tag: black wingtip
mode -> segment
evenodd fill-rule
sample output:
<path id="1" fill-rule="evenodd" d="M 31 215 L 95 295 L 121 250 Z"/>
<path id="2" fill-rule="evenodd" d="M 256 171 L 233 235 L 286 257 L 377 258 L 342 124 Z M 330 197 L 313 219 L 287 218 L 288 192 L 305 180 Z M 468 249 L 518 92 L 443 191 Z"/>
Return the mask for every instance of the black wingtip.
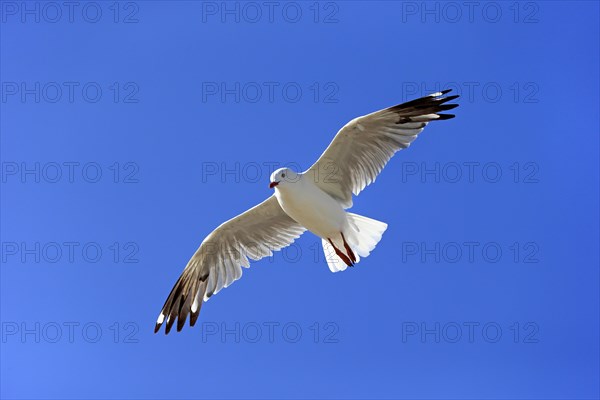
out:
<path id="1" fill-rule="evenodd" d="M 452 91 L 452 89 L 445 89 L 447 90 L 442 90 L 440 93 L 443 95 Z M 458 97 L 458 95 L 455 96 Z"/>
<path id="2" fill-rule="evenodd" d="M 175 321 L 175 318 L 173 318 L 170 316 L 167 320 L 167 322 L 165 330 L 165 335 L 168 335 L 170 332 L 173 325 Z"/>
<path id="3" fill-rule="evenodd" d="M 190 315 L 190 322 L 189 320 L 190 327 L 194 327 L 199 316 L 199 310 L 198 308 L 197 312 L 192 312 Z"/>
<path id="4" fill-rule="evenodd" d="M 180 332 L 185 325 L 186 320 L 185 316 L 184 318 L 179 317 L 177 323 L 177 332 Z"/>
<path id="5" fill-rule="evenodd" d="M 436 114 L 439 116 L 438 120 L 445 120 L 455 118 L 455 115 L 453 114 Z"/>
<path id="6" fill-rule="evenodd" d="M 438 111 L 445 111 L 453 109 L 459 106 L 459 104 L 443 104 L 438 106 Z"/>
<path id="7" fill-rule="evenodd" d="M 453 96 L 448 96 L 443 98 L 443 102 L 451 101 L 452 100 L 456 99 L 460 97 L 460 95 L 451 95 Z"/>
<path id="8" fill-rule="evenodd" d="M 158 323 L 155 324 L 154 332 L 155 334 L 159 331 L 162 324 Z"/>

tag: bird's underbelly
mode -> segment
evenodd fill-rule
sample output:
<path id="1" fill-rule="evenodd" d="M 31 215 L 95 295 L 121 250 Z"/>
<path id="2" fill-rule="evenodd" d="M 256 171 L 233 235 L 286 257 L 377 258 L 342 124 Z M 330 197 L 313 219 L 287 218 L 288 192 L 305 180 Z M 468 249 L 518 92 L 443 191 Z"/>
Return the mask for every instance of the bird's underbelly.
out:
<path id="1" fill-rule="evenodd" d="M 346 214 L 343 208 L 332 198 L 324 192 L 319 193 L 303 191 L 295 193 L 292 195 L 283 195 L 280 193 L 276 196 L 282 208 L 290 217 L 310 231 L 322 238 L 334 237 L 342 231 L 347 223 Z"/>

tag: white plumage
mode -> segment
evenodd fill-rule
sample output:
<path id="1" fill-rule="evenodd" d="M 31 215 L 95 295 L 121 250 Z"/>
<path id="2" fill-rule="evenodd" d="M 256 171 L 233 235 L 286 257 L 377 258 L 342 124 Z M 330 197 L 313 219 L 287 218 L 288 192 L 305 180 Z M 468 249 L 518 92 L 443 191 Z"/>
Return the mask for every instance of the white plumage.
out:
<path id="1" fill-rule="evenodd" d="M 367 185 L 371 184 L 393 155 L 400 149 L 407 148 L 430 121 L 453 118 L 455 115 L 439 113 L 459 105 L 445 103 L 459 96 L 443 97 L 447 90 L 350 120 L 337 134 L 329 146 L 314 165 L 302 174 L 284 167 L 271 174 L 270 186 L 275 189 L 275 194 L 255 207 L 222 224 L 207 236 L 189 262 L 169 295 L 157 320 L 155 332 L 165 323 L 167 334 L 177 319 L 177 331 L 182 329 L 189 313 L 191 327 L 196 323 L 203 302 L 242 276 L 242 267 L 249 267 L 250 260 L 257 261 L 290 244 L 307 229 L 321 238 L 328 266 L 332 272 L 342 271 L 368 256 L 378 243 L 387 227 L 385 223 L 344 211 L 352 206 L 352 195 L 358 195 Z"/>

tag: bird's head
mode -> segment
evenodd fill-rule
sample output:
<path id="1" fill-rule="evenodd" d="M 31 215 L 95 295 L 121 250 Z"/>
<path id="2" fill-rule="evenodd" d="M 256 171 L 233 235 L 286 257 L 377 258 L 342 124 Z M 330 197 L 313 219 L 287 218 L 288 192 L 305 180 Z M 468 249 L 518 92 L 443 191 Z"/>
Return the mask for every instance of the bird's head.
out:
<path id="1" fill-rule="evenodd" d="M 274 188 L 276 187 L 280 189 L 286 186 L 294 183 L 298 181 L 301 175 L 288 168 L 281 168 L 276 170 L 271 174 L 269 187 Z"/>

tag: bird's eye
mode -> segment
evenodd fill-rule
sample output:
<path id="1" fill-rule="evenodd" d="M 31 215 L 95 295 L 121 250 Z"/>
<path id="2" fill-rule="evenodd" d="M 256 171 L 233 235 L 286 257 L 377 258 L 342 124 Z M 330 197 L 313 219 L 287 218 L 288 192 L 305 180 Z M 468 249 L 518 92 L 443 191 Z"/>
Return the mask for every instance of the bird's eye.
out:
<path id="1" fill-rule="evenodd" d="M 285 173 L 282 173 L 281 177 L 282 175 L 282 178 L 285 178 Z"/>

